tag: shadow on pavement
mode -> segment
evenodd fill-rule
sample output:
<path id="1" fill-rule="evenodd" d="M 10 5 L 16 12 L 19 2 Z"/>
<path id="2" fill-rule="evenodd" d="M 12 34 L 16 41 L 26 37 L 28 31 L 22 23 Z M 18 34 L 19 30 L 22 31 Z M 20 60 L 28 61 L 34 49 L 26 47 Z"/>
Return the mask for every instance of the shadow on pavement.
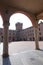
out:
<path id="1" fill-rule="evenodd" d="M 43 49 L 40 49 L 40 51 L 43 51 Z"/>
<path id="2" fill-rule="evenodd" d="M 9 57 L 5 58 L 3 58 L 3 65 L 11 65 L 11 63 Z"/>

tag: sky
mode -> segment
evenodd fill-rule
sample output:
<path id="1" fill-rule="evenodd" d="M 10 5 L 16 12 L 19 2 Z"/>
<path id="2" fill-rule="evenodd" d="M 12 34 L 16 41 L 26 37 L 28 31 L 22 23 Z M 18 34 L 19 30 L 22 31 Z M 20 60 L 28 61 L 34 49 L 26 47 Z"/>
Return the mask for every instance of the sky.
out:
<path id="1" fill-rule="evenodd" d="M 32 26 L 32 24 L 30 20 L 26 15 L 18 13 L 15 14 L 11 16 L 9 21 L 10 21 L 11 24 L 10 25 L 9 30 L 11 28 L 16 29 L 15 25 L 18 21 L 19 22 L 23 23 L 23 29 L 27 28 L 31 26 Z"/>
<path id="2" fill-rule="evenodd" d="M 12 15 L 9 20 L 10 24 L 9 29 L 16 30 L 16 28 L 15 24 L 18 22 L 24 23 L 23 24 L 23 29 L 27 28 L 32 26 L 31 20 L 25 15 L 20 13 L 16 13 Z M 3 28 L 3 21 L 1 15 L 0 18 L 0 28 Z"/>

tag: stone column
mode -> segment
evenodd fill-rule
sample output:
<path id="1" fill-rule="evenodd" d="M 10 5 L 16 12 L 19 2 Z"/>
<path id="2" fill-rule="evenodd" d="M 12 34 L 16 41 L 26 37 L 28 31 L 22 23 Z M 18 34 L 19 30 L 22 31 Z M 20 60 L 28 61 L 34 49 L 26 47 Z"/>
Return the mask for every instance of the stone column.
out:
<path id="1" fill-rule="evenodd" d="M 36 49 L 39 50 L 39 31 L 38 27 L 38 23 L 37 21 L 36 28 L 35 26 L 34 30 L 35 42 Z"/>
<path id="2" fill-rule="evenodd" d="M 7 21 L 3 22 L 3 28 L 4 26 L 3 33 L 4 33 L 3 36 L 3 57 L 8 57 L 9 56 L 8 51 L 8 33 L 9 23 L 10 22 Z"/>

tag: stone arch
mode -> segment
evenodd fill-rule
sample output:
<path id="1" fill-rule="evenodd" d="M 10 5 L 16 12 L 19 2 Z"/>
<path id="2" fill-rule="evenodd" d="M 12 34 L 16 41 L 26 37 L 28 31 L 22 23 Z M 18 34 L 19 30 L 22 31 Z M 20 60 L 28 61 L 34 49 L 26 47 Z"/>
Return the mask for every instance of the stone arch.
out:
<path id="1" fill-rule="evenodd" d="M 8 20 L 9 20 L 9 18 L 11 15 L 15 13 L 21 13 L 27 16 L 27 17 L 29 17 L 34 27 L 38 26 L 36 25 L 36 19 L 34 15 L 30 13 L 27 13 L 23 11 L 19 11 L 17 10 L 15 11 L 15 10 L 13 11 L 11 10 L 11 12 L 9 12 L 9 14 L 7 14 L 4 12 L 3 11 L 0 11 L 0 12 L 4 21 L 3 23 L 4 23 L 4 46 L 3 46 L 3 56 L 8 56 L 8 26 L 9 26 L 9 23 Z M 38 46 L 36 45 L 37 46 L 36 49 L 39 49 Z M 38 40 L 37 40 L 37 37 L 36 37 L 36 40 L 37 40 L 36 42 L 37 43 Z M 37 34 L 36 35 L 37 36 Z M 10 11 L 10 10 L 9 10 Z M 6 20 L 7 20 L 7 21 Z"/>
<path id="2" fill-rule="evenodd" d="M 17 11 L 13 12 L 10 16 L 10 18 L 13 14 L 18 13 L 20 13 L 25 15 L 30 19 L 33 26 L 36 27 L 36 19 L 34 15 L 33 14 L 22 11 Z"/>
<path id="3" fill-rule="evenodd" d="M 31 13 L 22 11 L 18 10 L 20 11 L 17 10 L 13 12 L 12 12 L 10 16 L 10 18 L 13 14 L 17 13 L 21 13 L 27 16 L 28 18 L 29 16 L 29 20 L 30 19 L 32 24 L 34 28 L 34 32 L 35 42 L 36 49 L 39 49 L 38 38 L 38 20 L 36 16 Z"/>
<path id="4" fill-rule="evenodd" d="M 38 15 L 37 16 L 38 19 L 42 19 L 43 21 L 43 12 Z"/>

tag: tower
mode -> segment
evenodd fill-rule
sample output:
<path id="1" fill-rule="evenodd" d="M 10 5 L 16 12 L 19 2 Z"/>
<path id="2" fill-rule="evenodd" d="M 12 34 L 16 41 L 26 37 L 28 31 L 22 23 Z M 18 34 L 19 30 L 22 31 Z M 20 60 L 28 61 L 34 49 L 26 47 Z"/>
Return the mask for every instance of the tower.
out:
<path id="1" fill-rule="evenodd" d="M 16 22 L 16 40 L 19 41 L 20 41 L 21 37 L 20 39 L 20 31 L 22 30 L 22 26 L 23 24 L 18 22 L 17 24 Z"/>
<path id="2" fill-rule="evenodd" d="M 22 29 L 23 24 L 18 22 L 17 24 L 16 22 L 16 30 L 21 31 L 19 30 L 23 30 Z"/>

